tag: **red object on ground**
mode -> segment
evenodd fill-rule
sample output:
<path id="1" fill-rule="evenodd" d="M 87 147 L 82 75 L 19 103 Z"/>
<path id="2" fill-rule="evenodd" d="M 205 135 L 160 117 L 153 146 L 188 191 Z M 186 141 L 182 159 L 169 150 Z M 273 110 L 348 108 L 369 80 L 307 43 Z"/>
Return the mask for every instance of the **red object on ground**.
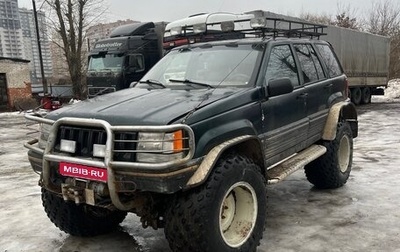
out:
<path id="1" fill-rule="evenodd" d="M 46 96 L 41 99 L 41 104 L 43 109 L 50 109 L 48 110 L 52 109 L 52 104 L 51 97 L 48 97 Z"/>

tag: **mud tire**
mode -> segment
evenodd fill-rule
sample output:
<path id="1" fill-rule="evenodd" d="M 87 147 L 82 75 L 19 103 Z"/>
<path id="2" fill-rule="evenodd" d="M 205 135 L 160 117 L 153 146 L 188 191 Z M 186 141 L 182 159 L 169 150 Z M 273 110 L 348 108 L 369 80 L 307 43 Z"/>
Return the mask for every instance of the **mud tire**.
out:
<path id="1" fill-rule="evenodd" d="M 117 228 L 119 224 L 123 221 L 127 214 L 126 212 L 118 211 L 111 211 L 105 208 L 95 207 L 83 204 L 77 205 L 73 202 L 66 202 L 60 197 L 42 188 L 42 203 L 49 219 L 61 230 L 73 236 L 88 237 L 108 233 Z"/>
<path id="2" fill-rule="evenodd" d="M 317 188 L 324 189 L 329 189 L 338 188 L 344 185 L 348 180 L 351 170 L 353 151 L 353 143 L 352 132 L 350 126 L 347 122 L 338 122 L 336 137 L 333 141 L 324 141 L 323 145 L 327 148 L 327 152 L 322 156 L 309 164 L 305 168 L 305 173 L 308 180 L 311 183 Z"/>
<path id="3" fill-rule="evenodd" d="M 232 153 L 220 159 L 209 176 L 206 182 L 200 186 L 177 196 L 167 212 L 166 219 L 165 234 L 170 246 L 173 251 L 199 251 L 203 252 L 220 251 L 255 251 L 262 237 L 265 226 L 266 210 L 266 181 L 259 168 L 253 161 L 243 156 Z M 253 220 L 252 228 L 246 230 L 232 228 L 235 224 L 240 223 L 234 216 L 239 216 L 243 213 L 249 213 L 253 213 L 249 219 Z M 230 240 L 231 230 L 240 230 L 244 231 L 240 235 L 236 236 L 237 232 L 233 232 L 235 237 L 240 239 L 233 242 Z M 229 210 L 229 202 L 234 205 L 233 211 Z M 235 213 L 230 215 L 225 215 L 225 211 Z M 253 200 L 248 201 L 242 200 L 244 198 Z M 244 205 L 243 202 L 251 202 Z"/>

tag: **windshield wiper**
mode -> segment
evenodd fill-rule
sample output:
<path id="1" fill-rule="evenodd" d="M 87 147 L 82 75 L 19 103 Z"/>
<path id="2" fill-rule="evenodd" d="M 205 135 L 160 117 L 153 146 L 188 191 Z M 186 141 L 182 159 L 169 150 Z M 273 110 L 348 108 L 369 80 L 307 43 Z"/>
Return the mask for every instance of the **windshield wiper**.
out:
<path id="1" fill-rule="evenodd" d="M 139 81 L 139 83 L 145 83 L 153 87 L 155 86 L 163 88 L 166 88 L 166 86 L 160 82 L 156 80 L 150 79 L 148 79 L 144 81 Z"/>
<path id="2" fill-rule="evenodd" d="M 182 83 L 188 85 L 196 85 L 209 88 L 215 88 L 212 85 L 204 83 L 196 82 L 192 81 L 188 79 L 181 80 L 175 79 L 169 79 L 170 82 L 175 82 Z"/>

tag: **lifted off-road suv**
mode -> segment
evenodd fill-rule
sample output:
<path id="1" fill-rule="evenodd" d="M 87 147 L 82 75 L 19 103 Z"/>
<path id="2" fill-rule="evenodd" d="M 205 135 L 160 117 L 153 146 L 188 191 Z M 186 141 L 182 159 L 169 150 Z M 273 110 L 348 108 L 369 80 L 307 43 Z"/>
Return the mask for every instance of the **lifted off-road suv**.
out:
<path id="1" fill-rule="evenodd" d="M 195 16 L 183 22 L 170 23 L 166 31 L 166 44 L 185 41 L 187 45 L 173 49 L 153 67 L 135 87 L 77 103 L 50 113 L 44 119 L 30 114 L 26 117 L 41 123 L 40 137 L 27 143 L 29 159 L 34 170 L 40 173 L 43 206 L 50 220 L 63 231 L 76 236 L 92 236 L 108 232 L 122 222 L 128 212 L 138 214 L 144 227 L 164 228 L 172 251 L 255 251 L 262 237 L 266 215 L 266 184 L 276 183 L 303 166 L 307 179 L 318 188 L 335 188 L 343 186 L 348 179 L 352 163 L 353 138 L 357 136 L 357 115 L 354 106 L 348 101 L 346 77 L 330 45 L 317 37 L 323 32 L 323 26 L 267 18 L 253 14 L 238 15 L 214 14 Z M 224 40 L 225 35 L 231 39 L 235 34 L 242 38 Z M 209 42 L 192 43 L 205 40 Z"/>

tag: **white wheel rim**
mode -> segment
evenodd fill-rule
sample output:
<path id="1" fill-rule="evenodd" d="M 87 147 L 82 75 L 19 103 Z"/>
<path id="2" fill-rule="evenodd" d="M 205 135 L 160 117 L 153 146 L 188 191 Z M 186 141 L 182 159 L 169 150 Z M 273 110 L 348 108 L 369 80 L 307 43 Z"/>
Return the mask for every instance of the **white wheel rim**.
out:
<path id="1" fill-rule="evenodd" d="M 346 135 L 344 135 L 341 139 L 339 145 L 339 149 L 338 158 L 340 171 L 344 173 L 345 172 L 347 171 L 350 161 L 350 141 L 348 136 Z"/>
<path id="2" fill-rule="evenodd" d="M 231 247 L 239 247 L 247 241 L 251 234 L 254 228 L 258 211 L 258 205 L 255 191 L 251 185 L 245 182 L 238 182 L 231 186 L 225 195 L 221 204 L 220 210 L 219 221 L 220 232 L 226 244 Z"/>

